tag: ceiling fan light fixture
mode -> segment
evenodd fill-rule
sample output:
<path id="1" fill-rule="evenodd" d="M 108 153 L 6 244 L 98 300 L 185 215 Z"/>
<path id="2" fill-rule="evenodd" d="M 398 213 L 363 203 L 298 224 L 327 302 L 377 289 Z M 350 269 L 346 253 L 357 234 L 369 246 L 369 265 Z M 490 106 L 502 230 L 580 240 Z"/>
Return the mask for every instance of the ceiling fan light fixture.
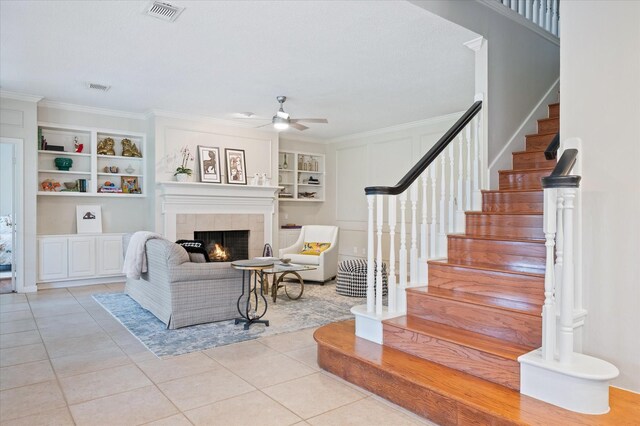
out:
<path id="1" fill-rule="evenodd" d="M 277 115 L 273 117 L 272 122 L 274 126 L 275 129 L 280 130 L 285 130 L 289 128 L 289 120 L 279 116 Z"/>

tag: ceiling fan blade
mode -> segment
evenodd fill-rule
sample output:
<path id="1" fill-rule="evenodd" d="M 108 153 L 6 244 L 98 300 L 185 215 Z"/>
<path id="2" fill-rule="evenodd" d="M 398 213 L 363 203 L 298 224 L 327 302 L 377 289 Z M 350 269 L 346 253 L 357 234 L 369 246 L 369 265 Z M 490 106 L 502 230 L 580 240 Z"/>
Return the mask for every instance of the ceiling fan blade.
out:
<path id="1" fill-rule="evenodd" d="M 254 128 L 255 128 L 255 129 L 264 127 L 272 125 L 272 123 L 270 122 L 259 126 L 252 127 Z"/>
<path id="2" fill-rule="evenodd" d="M 268 120 L 270 121 L 273 119 L 269 118 L 268 118 L 250 117 L 235 117 L 234 120 L 259 120 L 264 121 Z"/>
<path id="3" fill-rule="evenodd" d="M 308 129 L 308 127 L 298 123 L 293 120 L 290 122 L 290 126 L 298 130 L 303 131 L 307 129 Z"/>
<path id="4" fill-rule="evenodd" d="M 292 119 L 291 122 L 300 122 L 302 121 L 310 123 L 320 123 L 327 124 L 328 122 L 328 120 L 324 118 L 299 118 L 297 119 Z"/>

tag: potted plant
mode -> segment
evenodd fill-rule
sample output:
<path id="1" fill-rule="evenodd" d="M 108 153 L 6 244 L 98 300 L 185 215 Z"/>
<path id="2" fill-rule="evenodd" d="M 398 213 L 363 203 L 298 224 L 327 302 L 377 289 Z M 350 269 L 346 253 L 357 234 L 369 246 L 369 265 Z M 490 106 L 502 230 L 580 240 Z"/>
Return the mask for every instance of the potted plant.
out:
<path id="1" fill-rule="evenodd" d="M 188 181 L 190 176 L 192 175 L 192 169 L 187 167 L 189 161 L 193 161 L 194 157 L 192 156 L 188 147 L 184 146 L 181 150 L 182 160 L 180 166 L 177 167 L 174 175 L 179 183 L 180 182 Z"/>

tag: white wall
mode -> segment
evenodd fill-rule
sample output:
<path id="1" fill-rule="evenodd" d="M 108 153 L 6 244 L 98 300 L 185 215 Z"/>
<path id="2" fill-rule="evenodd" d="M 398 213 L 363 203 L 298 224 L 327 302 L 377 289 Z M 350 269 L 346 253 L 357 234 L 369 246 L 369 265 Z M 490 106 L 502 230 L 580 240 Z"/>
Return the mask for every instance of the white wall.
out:
<path id="1" fill-rule="evenodd" d="M 367 224 L 367 204 L 364 187 L 376 185 L 394 186 L 414 164 L 425 154 L 462 114 L 460 113 L 424 120 L 420 122 L 354 135 L 337 140 L 327 146 L 326 150 L 328 167 L 335 171 L 332 173 L 334 180 L 327 189 L 327 201 L 317 215 L 336 222 L 340 227 L 340 248 L 339 253 L 341 257 L 364 257 L 367 244 L 366 228 Z"/>
<path id="2" fill-rule="evenodd" d="M 583 352 L 611 361 L 622 373 L 614 385 L 640 392 L 640 335 L 637 328 L 640 323 L 640 196 L 638 172 L 640 161 L 640 139 L 638 129 L 640 112 L 640 1 L 561 1 L 561 139 L 577 137 L 583 141 L 578 172 L 583 176 L 581 188 L 582 210 L 582 271 L 585 307 L 588 311 L 583 338 Z"/>
<path id="3" fill-rule="evenodd" d="M 37 233 L 41 235 L 60 234 L 71 234 L 76 233 L 76 205 L 85 204 L 98 204 L 102 206 L 103 226 L 103 232 L 130 232 L 153 229 L 147 213 L 152 206 L 151 199 L 151 186 L 147 185 L 149 197 L 128 199 L 124 198 L 86 197 L 58 197 L 44 196 L 38 197 L 37 222 Z M 111 115 L 104 113 L 58 108 L 54 106 L 38 106 L 38 121 L 73 126 L 84 126 L 135 132 L 146 132 L 146 122 L 143 118 L 128 117 L 124 114 Z M 146 157 L 154 151 L 149 144 L 143 153 Z"/>
<path id="4" fill-rule="evenodd" d="M 13 149 L 14 149 L 12 144 L 0 144 L 0 216 L 5 216 L 12 213 L 12 200 L 14 188 L 13 177 L 13 165 L 12 167 Z"/>
<path id="5" fill-rule="evenodd" d="M 36 275 L 36 192 L 37 179 L 35 171 L 37 166 L 37 112 L 36 101 L 27 101 L 0 97 L 0 136 L 24 140 L 23 151 L 24 162 L 23 167 L 23 210 L 22 227 L 24 234 L 24 259 L 22 267 L 23 271 L 23 282 L 16 285 L 26 291 L 35 291 Z M 18 217 L 15 222 L 19 224 Z"/>
<path id="6" fill-rule="evenodd" d="M 486 100 L 483 104 L 483 109 L 488 115 L 488 156 L 489 164 L 495 159 L 504 145 L 508 142 L 542 97 L 559 76 L 559 47 L 555 44 L 536 33 L 511 20 L 477 1 L 423 0 L 413 0 L 412 3 L 483 36 L 488 41 L 488 91 Z M 491 187 L 497 187 L 497 171 L 491 177 Z"/>

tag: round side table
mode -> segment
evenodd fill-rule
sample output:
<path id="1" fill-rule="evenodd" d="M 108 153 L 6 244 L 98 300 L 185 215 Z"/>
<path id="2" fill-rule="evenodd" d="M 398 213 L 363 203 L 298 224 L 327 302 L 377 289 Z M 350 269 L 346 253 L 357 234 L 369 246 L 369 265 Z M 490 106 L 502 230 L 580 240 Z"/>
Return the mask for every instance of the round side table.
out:
<path id="1" fill-rule="evenodd" d="M 264 282 L 263 270 L 273 267 L 273 261 L 257 260 L 241 260 L 230 263 L 234 269 L 242 270 L 243 274 L 242 293 L 237 302 L 237 307 L 240 317 L 235 319 L 235 324 L 244 323 L 244 329 L 248 330 L 251 325 L 255 323 L 262 323 L 269 327 L 269 321 L 260 319 L 267 313 L 267 300 L 264 295 L 263 286 L 258 283 L 258 275 L 260 275 L 260 283 Z M 244 304 L 244 309 L 241 309 L 241 304 L 246 293 L 246 300 Z M 261 301 L 258 296 L 262 299 Z"/>

